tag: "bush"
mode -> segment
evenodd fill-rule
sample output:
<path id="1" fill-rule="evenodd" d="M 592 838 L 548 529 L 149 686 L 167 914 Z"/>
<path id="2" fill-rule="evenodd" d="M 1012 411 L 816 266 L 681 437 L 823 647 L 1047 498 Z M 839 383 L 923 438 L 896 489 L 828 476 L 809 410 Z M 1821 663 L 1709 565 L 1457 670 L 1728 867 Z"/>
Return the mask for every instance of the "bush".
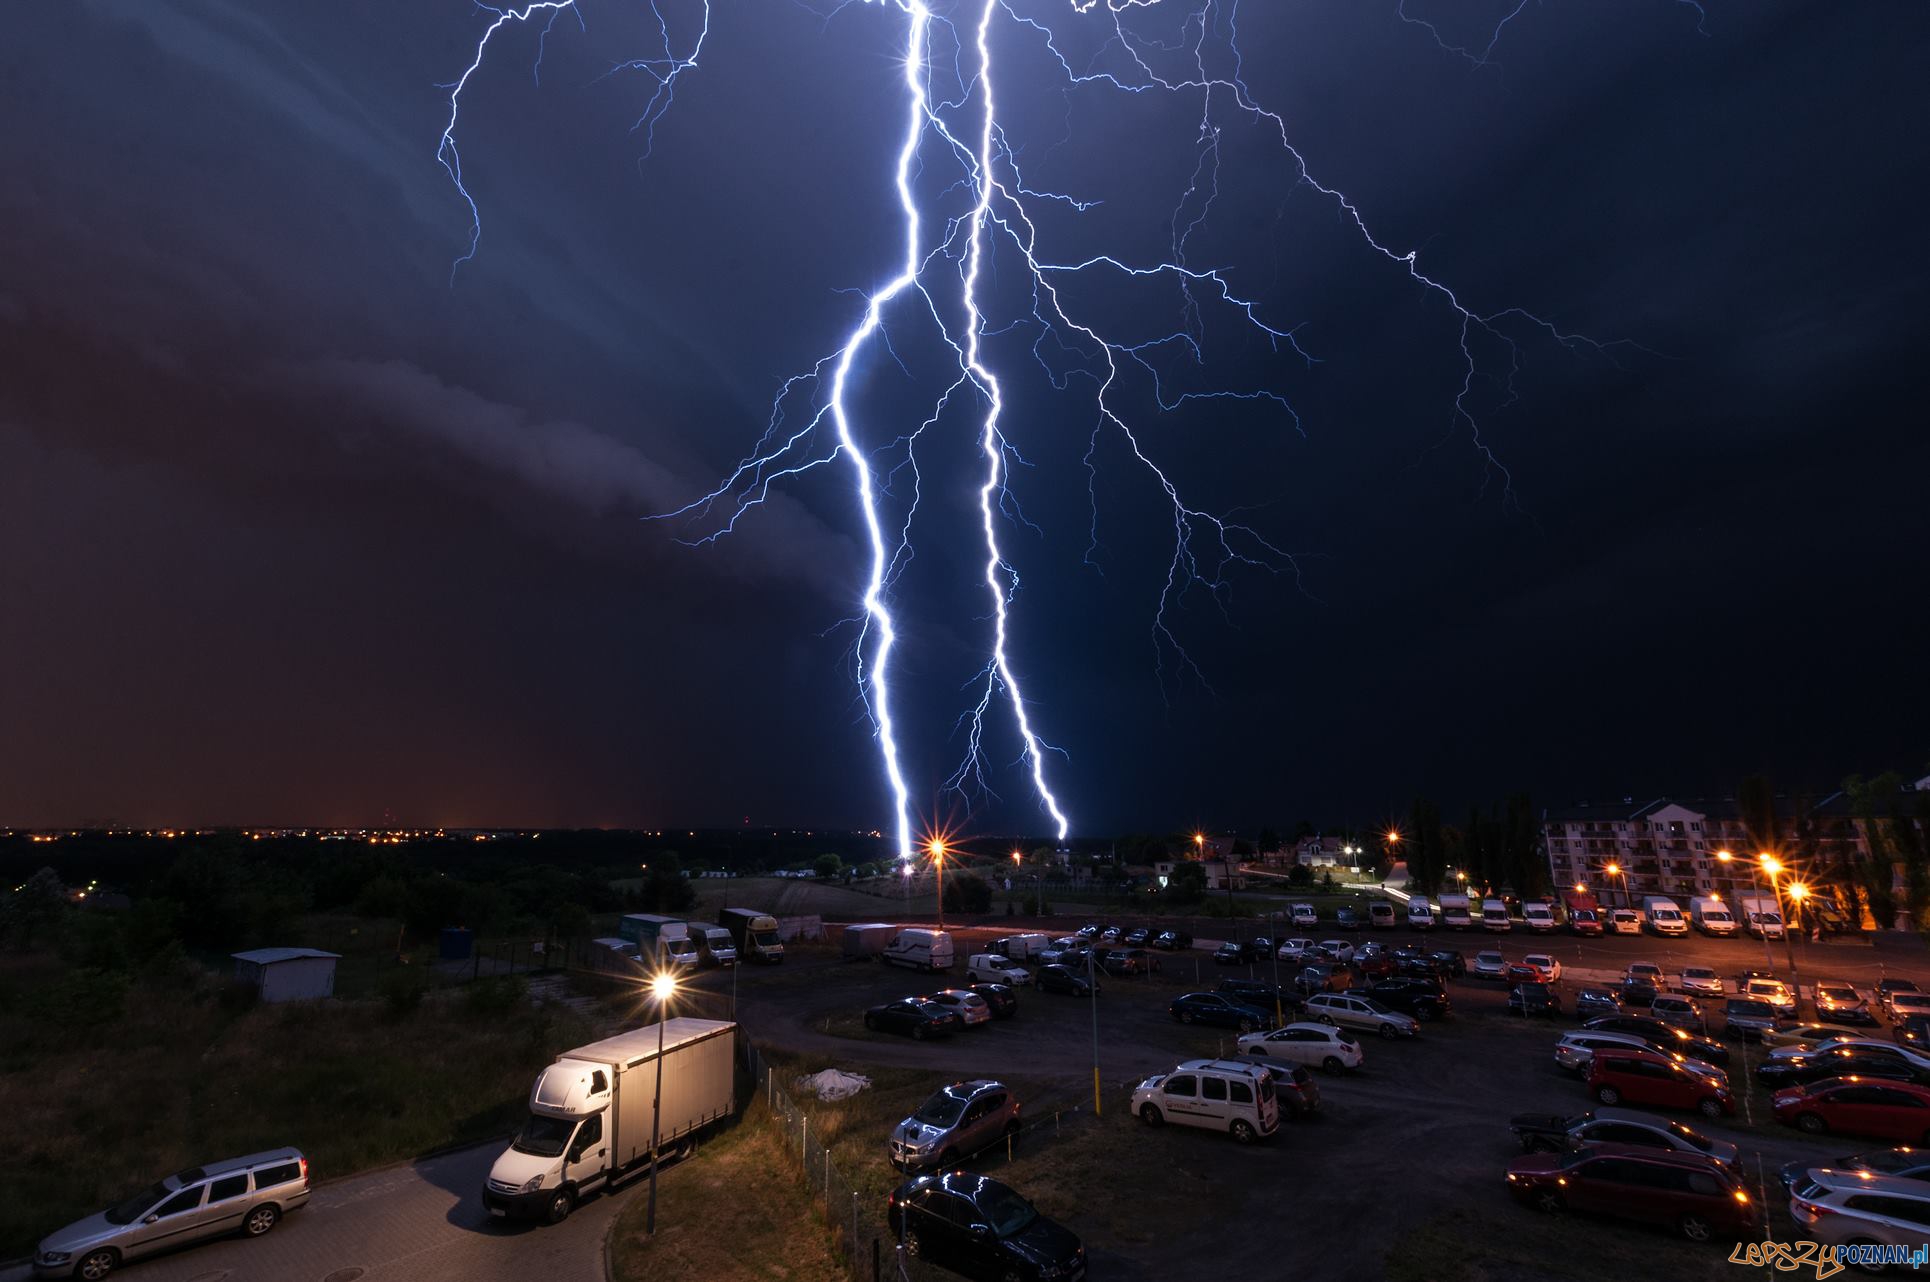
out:
<path id="1" fill-rule="evenodd" d="M 100 969 L 81 969 L 70 972 L 58 982 L 41 988 L 30 996 L 26 1006 L 39 1019 L 67 1024 L 100 1024 L 122 1016 L 129 984 L 125 975 Z"/>
<path id="2" fill-rule="evenodd" d="M 990 911 L 992 895 L 990 884 L 977 874 L 959 871 L 946 878 L 944 883 L 943 906 L 947 911 L 967 913 L 985 913 Z"/>
<path id="3" fill-rule="evenodd" d="M 381 996 L 389 1017 L 400 1020 L 411 1016 L 420 1006 L 427 984 L 426 980 L 411 968 L 401 967 L 384 977 L 380 985 Z"/>
<path id="4" fill-rule="evenodd" d="M 218 991 L 217 1000 L 220 1009 L 231 1014 L 241 1014 L 254 1008 L 259 1003 L 259 989 L 254 983 L 238 979 L 231 979 L 222 985 Z"/>
<path id="5" fill-rule="evenodd" d="M 461 1004 L 462 1013 L 467 1017 L 480 1019 L 498 1017 L 514 1009 L 527 999 L 527 981 L 518 974 L 486 978 L 472 983 L 465 988 Z"/>

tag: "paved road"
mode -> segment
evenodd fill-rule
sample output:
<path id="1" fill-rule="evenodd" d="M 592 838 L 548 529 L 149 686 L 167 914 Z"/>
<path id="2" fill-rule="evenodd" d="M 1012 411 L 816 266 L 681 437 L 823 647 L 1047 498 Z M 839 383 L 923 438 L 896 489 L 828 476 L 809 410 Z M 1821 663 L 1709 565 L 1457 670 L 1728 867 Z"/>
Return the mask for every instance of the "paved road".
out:
<path id="1" fill-rule="evenodd" d="M 526 1279 L 544 1282 L 604 1282 L 602 1241 L 616 1212 L 643 1182 L 635 1180 L 613 1194 L 590 1198 L 559 1227 L 490 1225 L 477 1193 L 500 1147 L 494 1142 L 421 1162 L 318 1185 L 308 1205 L 259 1240 L 222 1239 L 130 1264 L 118 1276 L 133 1282 L 474 1282 L 478 1279 Z M 676 1179 L 674 1169 L 667 1167 L 662 1179 Z M 12 1274 L 0 1274 L 0 1282 L 11 1282 Z"/>

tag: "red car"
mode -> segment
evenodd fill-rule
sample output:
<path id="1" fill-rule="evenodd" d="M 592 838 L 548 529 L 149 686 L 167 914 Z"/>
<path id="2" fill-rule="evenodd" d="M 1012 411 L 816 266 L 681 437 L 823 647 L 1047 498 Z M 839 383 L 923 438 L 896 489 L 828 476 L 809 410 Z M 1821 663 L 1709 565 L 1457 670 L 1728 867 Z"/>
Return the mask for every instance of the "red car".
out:
<path id="1" fill-rule="evenodd" d="M 1571 1210 L 1670 1226 L 1693 1241 L 1750 1236 L 1757 1212 L 1742 1181 L 1721 1166 L 1700 1155 L 1605 1143 L 1566 1152 L 1527 1154 L 1509 1165 L 1506 1185 L 1517 1200 L 1548 1212 Z"/>
<path id="2" fill-rule="evenodd" d="M 1735 1112 L 1735 1105 L 1725 1072 L 1683 1057 L 1642 1050 L 1597 1048 L 1591 1058 L 1587 1083 L 1591 1094 L 1603 1105 L 1633 1104 L 1697 1110 L 1710 1119 Z"/>
<path id="3" fill-rule="evenodd" d="M 1851 1076 L 1829 1079 L 1776 1091 L 1772 1101 L 1777 1120 L 1813 1134 L 1829 1131 L 1885 1138 L 1913 1145 L 1930 1145 L 1930 1088 L 1903 1082 Z"/>

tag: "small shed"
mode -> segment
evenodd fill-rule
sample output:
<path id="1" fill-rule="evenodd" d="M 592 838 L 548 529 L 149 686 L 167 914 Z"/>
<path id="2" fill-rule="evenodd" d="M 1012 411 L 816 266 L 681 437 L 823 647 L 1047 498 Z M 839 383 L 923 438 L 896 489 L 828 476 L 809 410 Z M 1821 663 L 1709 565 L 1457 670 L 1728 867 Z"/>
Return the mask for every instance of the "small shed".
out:
<path id="1" fill-rule="evenodd" d="M 264 1003 L 332 997 L 338 954 L 314 949 L 285 947 L 253 950 L 234 954 L 236 979 L 254 987 Z"/>

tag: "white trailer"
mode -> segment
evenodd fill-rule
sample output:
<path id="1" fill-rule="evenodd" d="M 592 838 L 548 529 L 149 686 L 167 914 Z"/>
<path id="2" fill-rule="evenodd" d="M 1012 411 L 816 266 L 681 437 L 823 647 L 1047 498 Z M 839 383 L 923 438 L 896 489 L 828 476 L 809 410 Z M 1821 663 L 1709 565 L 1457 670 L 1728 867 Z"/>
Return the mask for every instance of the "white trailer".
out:
<path id="1" fill-rule="evenodd" d="M 681 1151 L 694 1132 L 735 1113 L 735 1023 L 679 1017 L 614 1036 L 562 1054 L 538 1076 L 530 1094 L 530 1115 L 518 1136 L 492 1166 L 482 1194 L 491 1216 L 532 1218 L 555 1224 L 568 1216 L 583 1195 L 607 1186 L 615 1178 L 652 1160 L 653 1126 L 657 1153 Z M 661 1113 L 652 1108 L 657 1095 L 661 1044 Z"/>
<path id="2" fill-rule="evenodd" d="M 842 949 L 845 960 L 871 960 L 882 955 L 886 947 L 897 932 L 898 927 L 892 923 L 858 923 L 845 926 L 842 937 Z"/>

